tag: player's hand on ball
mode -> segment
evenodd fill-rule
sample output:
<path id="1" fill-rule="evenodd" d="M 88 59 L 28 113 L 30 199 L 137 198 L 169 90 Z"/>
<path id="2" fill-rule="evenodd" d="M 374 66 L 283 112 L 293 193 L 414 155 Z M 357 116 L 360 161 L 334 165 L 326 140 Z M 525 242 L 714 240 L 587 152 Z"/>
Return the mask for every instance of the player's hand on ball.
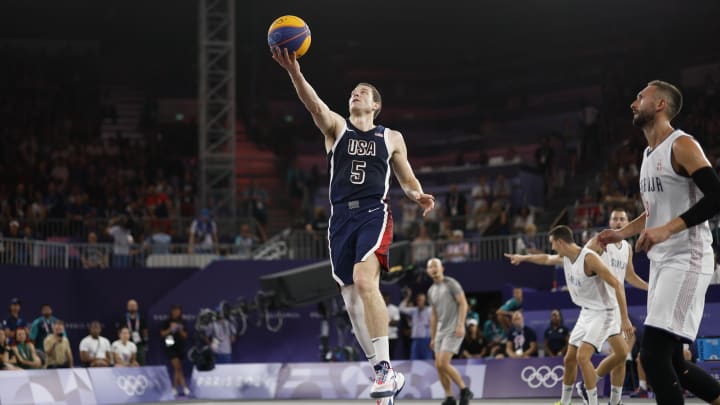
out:
<path id="1" fill-rule="evenodd" d="M 278 47 L 271 48 L 271 50 L 273 59 L 290 73 L 297 72 L 300 70 L 299 65 L 295 52 L 289 53 L 286 47 L 282 49 Z"/>
<path id="2" fill-rule="evenodd" d="M 649 228 L 642 231 L 637 241 L 635 248 L 636 252 L 641 252 L 639 251 L 647 252 L 656 244 L 661 243 L 668 239 L 671 235 L 670 232 L 665 227 L 661 226 L 662 227 Z"/>
<path id="3" fill-rule="evenodd" d="M 518 265 L 522 262 L 521 257 L 521 255 L 504 253 L 504 256 L 509 259 L 510 259 L 510 263 L 517 266 Z"/>
<path id="4" fill-rule="evenodd" d="M 433 195 L 422 193 L 415 191 L 413 194 L 413 198 L 423 209 L 423 216 L 425 216 L 434 208 L 435 204 L 435 199 Z"/>

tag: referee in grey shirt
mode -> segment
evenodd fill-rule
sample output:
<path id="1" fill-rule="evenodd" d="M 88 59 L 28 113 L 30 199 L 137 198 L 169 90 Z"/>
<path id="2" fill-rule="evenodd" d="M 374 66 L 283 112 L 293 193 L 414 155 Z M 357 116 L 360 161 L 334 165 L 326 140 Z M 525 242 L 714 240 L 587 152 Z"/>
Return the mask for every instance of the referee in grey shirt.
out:
<path id="1" fill-rule="evenodd" d="M 444 268 L 440 260 L 432 257 L 427 264 L 427 272 L 434 282 L 428 291 L 428 298 L 432 309 L 431 313 L 430 328 L 431 339 L 430 346 L 435 353 L 435 363 L 441 383 L 446 395 L 443 405 L 456 405 L 451 385 L 451 381 L 455 383 L 460 390 L 460 405 L 467 405 L 474 395 L 465 385 L 458 371 L 451 363 L 452 356 L 458 353 L 465 334 L 465 323 L 468 307 L 463 289 L 455 279 L 444 276 Z"/>

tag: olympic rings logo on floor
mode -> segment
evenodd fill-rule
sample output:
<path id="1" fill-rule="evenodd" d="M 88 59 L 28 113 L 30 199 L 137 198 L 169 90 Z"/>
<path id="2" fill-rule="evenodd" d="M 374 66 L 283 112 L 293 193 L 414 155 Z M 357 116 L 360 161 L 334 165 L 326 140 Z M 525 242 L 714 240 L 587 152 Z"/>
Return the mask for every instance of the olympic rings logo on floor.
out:
<path id="1" fill-rule="evenodd" d="M 118 376 L 116 379 L 116 383 L 120 389 L 124 391 L 128 396 L 139 396 L 144 394 L 149 385 L 148 379 L 143 375 L 137 376 Z"/>
<path id="2" fill-rule="evenodd" d="M 550 388 L 555 387 L 558 383 L 562 381 L 564 374 L 564 366 L 560 365 L 551 368 L 548 366 L 544 365 L 537 368 L 531 366 L 527 366 L 521 371 L 520 375 L 522 380 L 527 383 L 530 388 L 535 389 L 543 386 L 546 388 Z"/>

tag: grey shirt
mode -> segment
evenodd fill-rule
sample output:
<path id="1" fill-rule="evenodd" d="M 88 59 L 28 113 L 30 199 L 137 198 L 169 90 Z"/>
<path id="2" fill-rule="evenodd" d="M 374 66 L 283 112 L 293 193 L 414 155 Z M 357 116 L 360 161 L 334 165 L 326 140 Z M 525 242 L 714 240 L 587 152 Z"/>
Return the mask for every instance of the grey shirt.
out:
<path id="1" fill-rule="evenodd" d="M 437 318 L 437 334 L 453 334 L 456 328 L 459 314 L 459 305 L 456 300 L 456 295 L 464 293 L 460 284 L 453 278 L 445 276 L 440 283 L 434 283 L 429 289 L 427 294 L 429 303 L 435 310 Z"/>

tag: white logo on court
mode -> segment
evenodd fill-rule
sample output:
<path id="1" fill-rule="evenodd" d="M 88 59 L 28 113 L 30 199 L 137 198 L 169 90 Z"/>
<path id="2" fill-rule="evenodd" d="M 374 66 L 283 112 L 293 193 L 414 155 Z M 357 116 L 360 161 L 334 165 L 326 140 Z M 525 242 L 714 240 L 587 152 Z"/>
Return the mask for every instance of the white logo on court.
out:
<path id="1" fill-rule="evenodd" d="M 552 388 L 562 381 L 564 374 L 564 368 L 561 364 L 552 368 L 544 365 L 537 368 L 530 366 L 523 368 L 520 375 L 522 380 L 527 383 L 530 388 L 535 389 L 540 387 L 541 385 L 547 388 Z"/>
<path id="2" fill-rule="evenodd" d="M 147 379 L 143 374 L 138 376 L 118 376 L 116 379 L 116 383 L 120 389 L 124 391 L 128 396 L 139 396 L 144 394 L 149 385 L 149 381 Z"/>

